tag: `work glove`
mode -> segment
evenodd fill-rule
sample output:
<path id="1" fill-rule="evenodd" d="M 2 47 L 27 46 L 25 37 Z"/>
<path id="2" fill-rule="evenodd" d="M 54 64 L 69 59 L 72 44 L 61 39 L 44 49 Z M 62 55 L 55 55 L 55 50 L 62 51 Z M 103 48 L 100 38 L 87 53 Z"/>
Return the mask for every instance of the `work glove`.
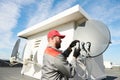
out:
<path id="1" fill-rule="evenodd" d="M 67 48 L 62 54 L 66 59 L 72 51 L 72 49 L 71 48 Z"/>
<path id="2" fill-rule="evenodd" d="M 66 58 L 67 58 L 72 51 L 72 47 L 74 47 L 75 46 L 78 41 L 79 43 L 79 40 L 76 40 L 72 41 L 68 48 L 61 54 Z"/>
<path id="3" fill-rule="evenodd" d="M 80 54 L 81 49 L 79 48 L 75 48 L 73 54 L 73 55 L 76 59 Z"/>
<path id="4" fill-rule="evenodd" d="M 73 40 L 69 46 L 69 48 L 71 48 L 75 46 L 78 41 L 79 43 L 79 40 L 74 40 L 74 42 Z"/>

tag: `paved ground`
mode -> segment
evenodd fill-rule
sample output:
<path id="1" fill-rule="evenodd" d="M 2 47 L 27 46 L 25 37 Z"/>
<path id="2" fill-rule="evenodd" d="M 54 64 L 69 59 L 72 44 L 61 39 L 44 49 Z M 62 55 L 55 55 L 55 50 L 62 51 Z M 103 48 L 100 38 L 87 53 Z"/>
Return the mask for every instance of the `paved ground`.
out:
<path id="1" fill-rule="evenodd" d="M 111 69 L 107 69 L 105 70 L 107 75 L 107 80 L 120 80 L 120 67 L 114 67 Z"/>
<path id="2" fill-rule="evenodd" d="M 38 80 L 31 77 L 25 76 L 20 74 L 21 68 L 17 68 L 13 67 L 14 68 L 10 67 L 0 67 L 0 80 Z"/>
<path id="3" fill-rule="evenodd" d="M 38 79 L 34 79 L 34 78 L 22 75 L 20 73 L 21 68 L 17 68 L 13 67 L 15 68 L 9 67 L 0 67 L 0 80 L 36 80 Z M 107 78 L 104 80 L 120 80 L 120 67 L 116 68 L 110 69 L 107 69 L 105 70 L 107 75 Z"/>

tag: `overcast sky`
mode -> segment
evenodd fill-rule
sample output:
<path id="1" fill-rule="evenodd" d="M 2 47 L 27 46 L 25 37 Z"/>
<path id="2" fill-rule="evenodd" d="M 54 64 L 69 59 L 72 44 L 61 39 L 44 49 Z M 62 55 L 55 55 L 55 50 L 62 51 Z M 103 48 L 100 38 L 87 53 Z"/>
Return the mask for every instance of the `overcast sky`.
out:
<path id="1" fill-rule="evenodd" d="M 12 51 L 13 46 L 16 40 L 18 39 L 17 34 L 19 32 L 25 29 L 42 21 L 50 17 L 55 15 L 60 12 L 74 6 L 78 4 L 89 14 L 89 16 L 95 19 L 99 20 L 103 22 L 107 25 L 110 30 L 111 34 L 111 39 L 112 43 L 106 51 L 105 50 L 104 56 L 104 60 L 108 61 L 112 61 L 115 64 L 120 64 L 120 0 L 0 0 L 0 58 L 5 59 L 9 59 L 10 55 Z"/>

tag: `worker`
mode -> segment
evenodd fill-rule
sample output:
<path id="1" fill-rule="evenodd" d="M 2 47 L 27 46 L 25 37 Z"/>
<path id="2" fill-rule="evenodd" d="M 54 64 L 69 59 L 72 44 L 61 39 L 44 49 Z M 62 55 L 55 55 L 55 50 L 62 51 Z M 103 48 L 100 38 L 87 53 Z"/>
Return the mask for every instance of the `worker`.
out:
<path id="1" fill-rule="evenodd" d="M 67 60 L 67 58 L 71 52 L 73 47 L 75 46 L 78 41 L 79 43 L 79 40 L 75 40 L 71 42 L 71 43 L 66 50 L 62 52 L 62 51 L 59 50 L 60 47 L 61 49 L 61 44 L 62 40 L 60 39 L 62 39 L 66 36 L 65 35 L 61 35 L 57 30 L 51 30 L 48 34 L 47 36 L 48 40 L 48 44 L 46 49 L 45 50 L 43 58 L 42 76 L 41 80 L 70 80 L 68 79 L 74 77 L 74 76 L 76 73 L 75 69 L 76 63 L 75 63 L 77 58 L 80 54 L 80 49 L 76 49 L 76 47 L 73 53 L 73 62 L 70 64 Z"/>

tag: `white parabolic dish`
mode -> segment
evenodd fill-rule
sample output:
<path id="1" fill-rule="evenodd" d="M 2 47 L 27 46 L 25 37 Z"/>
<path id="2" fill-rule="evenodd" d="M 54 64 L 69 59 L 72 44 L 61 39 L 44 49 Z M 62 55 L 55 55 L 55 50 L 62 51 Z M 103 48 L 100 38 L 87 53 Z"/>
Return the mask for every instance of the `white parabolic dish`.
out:
<path id="1" fill-rule="evenodd" d="M 111 39 L 110 32 L 106 25 L 103 23 L 99 21 L 95 20 L 90 20 L 86 21 L 84 25 L 77 26 L 77 28 L 75 30 L 74 35 L 74 39 L 80 40 L 80 42 L 84 42 L 85 43 L 90 42 L 91 43 L 90 52 L 90 56 L 93 57 L 97 56 L 103 53 L 108 47 L 111 41 L 109 40 Z"/>

